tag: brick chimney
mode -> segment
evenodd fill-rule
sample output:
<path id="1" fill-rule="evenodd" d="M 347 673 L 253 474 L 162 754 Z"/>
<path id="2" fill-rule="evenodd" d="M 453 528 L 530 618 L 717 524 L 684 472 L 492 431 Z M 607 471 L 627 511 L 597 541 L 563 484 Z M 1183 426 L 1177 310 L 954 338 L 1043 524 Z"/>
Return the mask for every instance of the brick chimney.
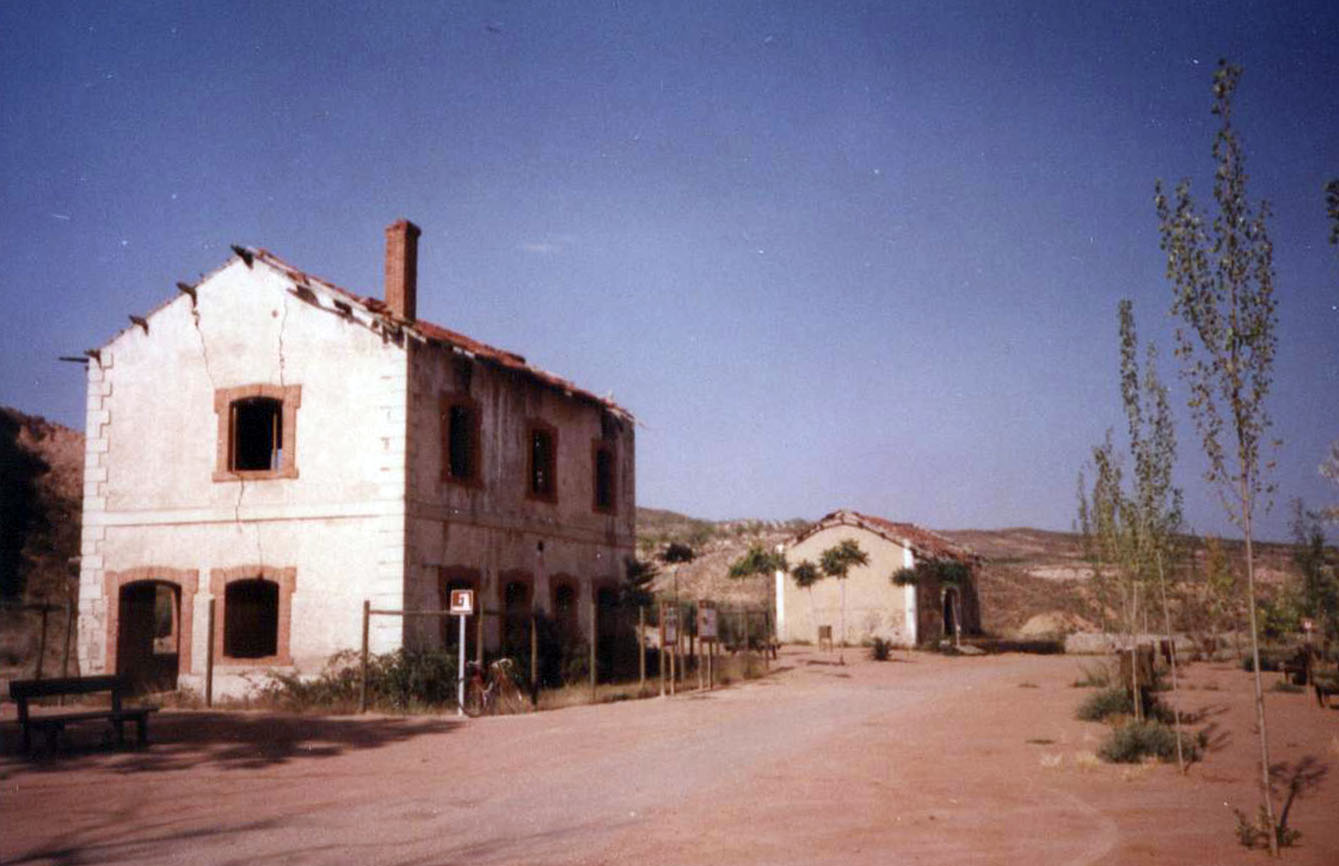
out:
<path id="1" fill-rule="evenodd" d="M 395 316 L 412 322 L 416 317 L 417 261 L 417 242 L 422 230 L 410 221 L 401 219 L 386 228 L 385 281 L 385 302 Z"/>

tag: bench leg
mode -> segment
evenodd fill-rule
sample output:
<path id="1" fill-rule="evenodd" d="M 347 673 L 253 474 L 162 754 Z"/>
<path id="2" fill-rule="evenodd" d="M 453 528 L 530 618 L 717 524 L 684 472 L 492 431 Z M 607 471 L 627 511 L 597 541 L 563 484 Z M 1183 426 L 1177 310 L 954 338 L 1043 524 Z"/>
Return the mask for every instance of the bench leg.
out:
<path id="1" fill-rule="evenodd" d="M 137 719 L 137 745 L 142 746 L 147 745 L 147 725 L 148 717 L 146 715 Z"/>

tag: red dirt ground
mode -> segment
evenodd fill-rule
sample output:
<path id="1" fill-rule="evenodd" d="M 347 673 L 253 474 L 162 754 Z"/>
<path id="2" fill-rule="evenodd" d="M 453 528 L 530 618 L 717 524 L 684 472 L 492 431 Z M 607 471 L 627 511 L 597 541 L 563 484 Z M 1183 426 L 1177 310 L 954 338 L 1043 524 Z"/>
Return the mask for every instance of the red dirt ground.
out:
<path id="1" fill-rule="evenodd" d="M 152 720 L 150 748 L 122 753 L 78 744 L 99 738 L 95 728 L 73 729 L 74 748 L 53 759 L 23 760 L 14 754 L 15 724 L 5 723 L 6 755 L 0 763 L 0 860 L 9 863 L 231 863 L 235 862 L 425 864 L 552 863 L 779 864 L 994 863 L 1223 864 L 1268 862 L 1267 854 L 1237 846 L 1231 805 L 1252 813 L 1258 800 L 1249 675 L 1227 666 L 1193 665 L 1182 701 L 1212 738 L 1209 754 L 1183 778 L 1173 766 L 1115 766 L 1092 760 L 1105 726 L 1073 720 L 1074 708 L 1089 691 L 1071 687 L 1083 659 L 1013 655 L 955 658 L 906 653 L 891 663 L 867 662 L 848 649 L 846 666 L 806 648 L 788 648 L 772 678 L 713 693 L 460 722 L 448 717 L 299 717 L 257 713 L 163 711 Z M 1271 693 L 1267 695 L 1273 760 L 1295 762 L 1309 755 L 1332 768 L 1339 763 L 1339 709 L 1318 709 L 1310 695 Z M 1339 864 L 1339 769 L 1293 806 L 1290 824 L 1303 832 L 1299 847 L 1284 852 L 1285 864 Z"/>

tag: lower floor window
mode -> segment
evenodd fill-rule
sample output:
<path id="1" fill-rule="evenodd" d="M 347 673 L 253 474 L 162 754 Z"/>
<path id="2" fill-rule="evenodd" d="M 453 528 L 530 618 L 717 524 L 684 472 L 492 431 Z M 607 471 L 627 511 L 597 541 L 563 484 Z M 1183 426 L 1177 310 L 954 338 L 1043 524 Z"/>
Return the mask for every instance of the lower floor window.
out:
<path id="1" fill-rule="evenodd" d="M 258 578 L 231 582 L 227 587 L 225 597 L 224 655 L 235 658 L 260 658 L 277 655 L 278 647 L 279 605 L 279 587 L 275 583 Z"/>

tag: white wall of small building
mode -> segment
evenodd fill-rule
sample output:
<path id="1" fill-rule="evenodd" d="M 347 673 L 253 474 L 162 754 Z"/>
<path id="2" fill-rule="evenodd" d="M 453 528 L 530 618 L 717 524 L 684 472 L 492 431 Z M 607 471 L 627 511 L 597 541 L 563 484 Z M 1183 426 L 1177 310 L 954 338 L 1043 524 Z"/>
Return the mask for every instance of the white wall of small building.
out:
<path id="1" fill-rule="evenodd" d="M 845 642 L 854 646 L 877 636 L 903 646 L 915 645 L 917 638 L 916 590 L 893 585 L 889 577 L 898 570 L 915 564 L 910 550 L 879 535 L 853 526 L 837 525 L 823 528 L 786 549 L 785 555 L 791 568 L 806 559 L 818 565 L 822 551 L 849 539 L 856 542 L 869 559 L 868 565 L 851 567 L 845 582 Z M 778 634 L 783 642 L 805 641 L 817 642 L 819 625 L 831 626 L 834 641 L 843 641 L 842 581 L 830 577 L 822 579 L 809 590 L 800 589 L 788 575 L 781 580 L 777 612 L 784 611 L 784 616 L 778 616 Z"/>

